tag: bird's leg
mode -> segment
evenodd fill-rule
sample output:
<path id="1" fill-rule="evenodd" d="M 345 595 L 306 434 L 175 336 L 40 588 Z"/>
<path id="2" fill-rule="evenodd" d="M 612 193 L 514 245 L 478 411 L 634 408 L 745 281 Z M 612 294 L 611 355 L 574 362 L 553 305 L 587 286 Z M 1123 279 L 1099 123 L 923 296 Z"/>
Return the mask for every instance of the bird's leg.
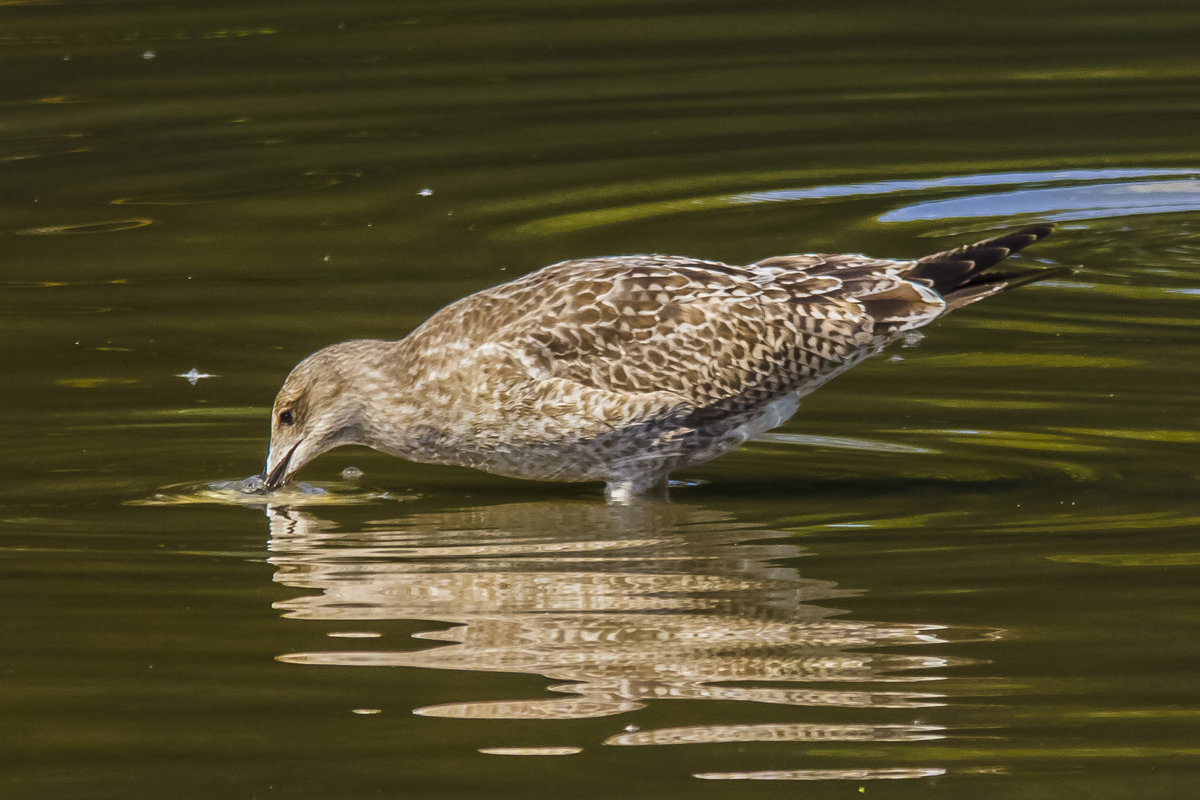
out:
<path id="1" fill-rule="evenodd" d="M 646 490 L 646 496 L 664 502 L 669 500 L 670 479 L 668 475 L 664 473 L 661 479 Z"/>
<path id="2" fill-rule="evenodd" d="M 655 500 L 667 501 L 669 492 L 669 480 L 665 473 L 660 479 L 651 482 L 631 480 L 611 481 L 606 484 L 605 498 L 608 503 L 614 505 L 629 505 L 634 502 L 635 498 L 642 497 Z"/>
<path id="3" fill-rule="evenodd" d="M 606 502 L 613 505 L 627 505 L 631 504 L 635 495 L 634 481 L 629 480 L 606 483 L 605 494 Z"/>

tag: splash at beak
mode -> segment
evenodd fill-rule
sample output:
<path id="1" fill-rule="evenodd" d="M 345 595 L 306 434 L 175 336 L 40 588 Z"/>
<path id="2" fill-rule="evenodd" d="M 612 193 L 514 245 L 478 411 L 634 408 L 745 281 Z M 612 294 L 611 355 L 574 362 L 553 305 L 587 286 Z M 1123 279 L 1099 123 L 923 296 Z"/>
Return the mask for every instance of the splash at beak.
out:
<path id="1" fill-rule="evenodd" d="M 299 443 L 293 446 L 273 468 L 268 467 L 269 471 L 264 470 L 263 477 L 265 487 L 269 490 L 277 488 L 287 481 L 288 476 L 289 478 L 288 468 L 293 455 L 298 447 Z"/>

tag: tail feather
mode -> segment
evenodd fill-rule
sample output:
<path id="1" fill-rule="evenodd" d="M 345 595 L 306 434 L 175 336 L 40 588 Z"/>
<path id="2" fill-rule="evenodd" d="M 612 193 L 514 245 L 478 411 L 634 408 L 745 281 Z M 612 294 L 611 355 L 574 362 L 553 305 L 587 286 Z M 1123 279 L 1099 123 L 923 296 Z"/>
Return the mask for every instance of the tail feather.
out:
<path id="1" fill-rule="evenodd" d="M 1054 225 L 1044 224 L 1028 227 L 1021 230 L 954 249 L 933 254 L 919 259 L 916 266 L 906 277 L 929 285 L 945 299 L 948 312 L 1008 288 L 1074 272 L 1069 268 L 1019 270 L 1004 272 L 991 269 L 1011 255 L 1051 234 Z"/>

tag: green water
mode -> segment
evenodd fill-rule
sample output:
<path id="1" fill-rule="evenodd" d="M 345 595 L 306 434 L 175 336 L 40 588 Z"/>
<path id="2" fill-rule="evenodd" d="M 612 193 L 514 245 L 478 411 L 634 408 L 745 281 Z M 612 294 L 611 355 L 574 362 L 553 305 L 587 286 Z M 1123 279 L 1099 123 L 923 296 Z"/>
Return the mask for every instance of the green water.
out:
<path id="1" fill-rule="evenodd" d="M 1197 145 L 1200 9 L 1188 2 L 847 3 L 837 7 L 780 2 L 252 2 L 17 2 L 0 5 L 0 366 L 0 715 L 3 798 L 528 797 L 1190 797 L 1199 778 L 1200 420 L 1200 149 Z M 970 307 L 819 390 L 775 436 L 683 475 L 670 503 L 606 508 L 598 486 L 555 486 L 406 463 L 358 449 L 327 453 L 300 474 L 316 490 L 290 507 L 237 505 L 209 487 L 262 469 L 272 397 L 291 365 L 316 348 L 347 337 L 399 337 L 447 301 L 562 258 L 653 251 L 745 262 L 784 252 L 834 251 L 910 258 L 1043 218 L 1061 225 L 1024 260 L 1084 270 Z"/>

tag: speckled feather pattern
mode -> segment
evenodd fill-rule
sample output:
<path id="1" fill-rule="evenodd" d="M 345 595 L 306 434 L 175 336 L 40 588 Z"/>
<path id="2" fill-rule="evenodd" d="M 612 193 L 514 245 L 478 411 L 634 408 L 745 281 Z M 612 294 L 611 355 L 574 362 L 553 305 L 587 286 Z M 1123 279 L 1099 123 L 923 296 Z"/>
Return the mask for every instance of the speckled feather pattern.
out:
<path id="1" fill-rule="evenodd" d="M 640 255 L 565 261 L 472 295 L 441 310 L 400 341 L 354 340 L 321 350 L 295 368 L 277 399 L 269 473 L 289 447 L 295 453 L 288 475 L 318 453 L 340 444 L 357 443 L 412 460 L 469 466 L 516 477 L 573 481 L 601 480 L 622 498 L 664 481 L 671 470 L 710 460 L 789 418 L 802 397 L 904 333 L 923 327 L 950 309 L 1003 289 L 1007 283 L 988 270 L 999 259 L 1050 232 L 1044 226 L 914 261 L 879 260 L 857 255 L 789 255 L 740 266 L 676 256 Z M 296 423 L 283 427 L 277 421 L 282 410 L 292 410 Z"/>

